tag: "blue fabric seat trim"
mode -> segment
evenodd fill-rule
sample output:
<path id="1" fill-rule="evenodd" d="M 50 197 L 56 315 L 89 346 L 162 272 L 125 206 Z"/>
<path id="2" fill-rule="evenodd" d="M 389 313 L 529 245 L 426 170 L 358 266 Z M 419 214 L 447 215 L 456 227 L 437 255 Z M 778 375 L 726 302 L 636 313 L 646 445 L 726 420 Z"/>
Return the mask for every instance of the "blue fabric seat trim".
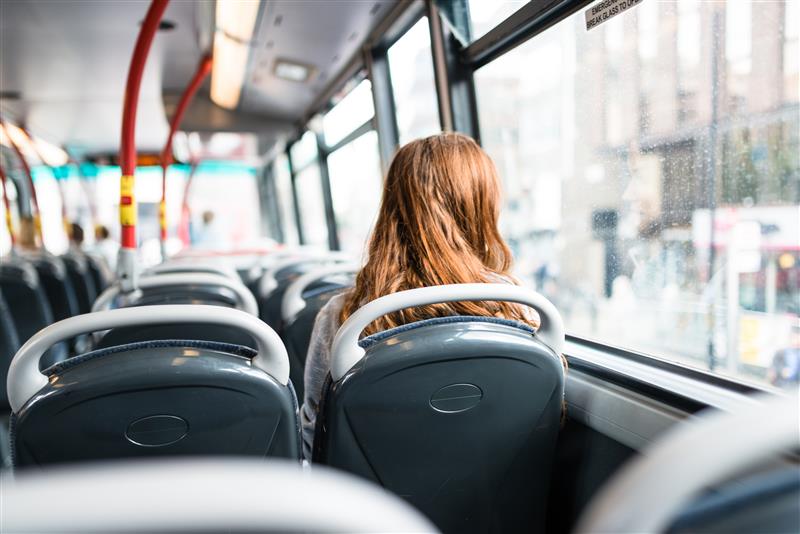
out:
<path id="1" fill-rule="evenodd" d="M 61 373 L 87 361 L 115 354 L 134 350 L 175 347 L 213 350 L 251 359 L 258 353 L 252 348 L 236 344 L 207 341 L 171 339 L 172 340 L 159 340 L 136 342 L 97 350 L 73 357 L 53 365 L 43 371 L 46 376 L 50 376 Z"/>
<path id="2" fill-rule="evenodd" d="M 476 322 L 494 324 L 513 327 L 524 331 L 531 334 L 535 333 L 535 329 L 529 325 L 518 321 L 503 318 L 482 316 L 450 316 L 446 317 L 439 317 L 413 322 L 380 332 L 376 333 L 364 338 L 359 341 L 359 347 L 366 349 L 388 338 L 397 334 L 422 327 L 443 324 L 472 323 Z"/>

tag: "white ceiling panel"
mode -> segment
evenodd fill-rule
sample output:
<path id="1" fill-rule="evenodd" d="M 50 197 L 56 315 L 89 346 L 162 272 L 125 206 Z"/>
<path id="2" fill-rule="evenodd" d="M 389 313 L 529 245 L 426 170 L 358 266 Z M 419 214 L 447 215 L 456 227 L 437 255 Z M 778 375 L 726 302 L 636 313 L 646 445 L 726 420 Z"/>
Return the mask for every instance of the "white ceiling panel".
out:
<path id="1" fill-rule="evenodd" d="M 150 3 L 145 0 L 118 0 L 111 2 L 87 0 L 1 0 L 0 5 L 0 92 L 20 92 L 21 100 L 14 102 L 0 102 L 3 111 L 12 114 L 15 120 L 27 123 L 32 131 L 54 142 L 93 151 L 117 150 L 120 132 L 122 104 L 127 71 L 140 24 Z M 173 31 L 157 33 L 141 87 L 137 126 L 137 145 L 144 150 L 160 150 L 167 133 L 167 124 L 161 99 L 162 87 L 182 87 L 191 76 L 200 55 L 196 42 L 195 3 L 177 1 L 170 4 L 164 17 L 177 24 Z"/>
<path id="2" fill-rule="evenodd" d="M 397 2 L 386 0 L 268 0 L 265 4 L 258 30 L 243 93 L 241 109 L 295 120 L 302 117 L 315 98 L 335 75 L 357 51 L 361 43 L 373 28 Z M 309 82 L 294 82 L 281 79 L 273 75 L 277 58 L 291 60 L 315 67 L 316 73 Z"/>

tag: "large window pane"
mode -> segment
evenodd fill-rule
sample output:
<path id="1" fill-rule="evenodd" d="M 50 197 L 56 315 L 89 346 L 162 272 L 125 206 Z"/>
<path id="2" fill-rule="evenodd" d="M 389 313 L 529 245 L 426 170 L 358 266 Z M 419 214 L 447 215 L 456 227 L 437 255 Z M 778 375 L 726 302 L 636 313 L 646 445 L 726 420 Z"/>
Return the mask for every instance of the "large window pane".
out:
<path id="1" fill-rule="evenodd" d="M 325 215 L 325 208 L 319 167 L 316 162 L 307 166 L 295 176 L 295 184 L 297 192 L 303 233 L 306 244 L 328 248 L 328 233 Z"/>
<path id="2" fill-rule="evenodd" d="M 354 130 L 373 117 L 374 109 L 370 80 L 363 80 L 331 109 L 323 118 L 323 129 L 326 146 L 331 147 L 343 139 Z"/>
<path id="3" fill-rule="evenodd" d="M 375 220 L 381 196 L 381 174 L 377 133 L 371 130 L 328 156 L 328 163 L 338 234 L 342 250 L 359 255 L 363 252 L 365 244 Z"/>
<path id="4" fill-rule="evenodd" d="M 283 235 L 285 244 L 292 245 L 299 243 L 298 239 L 295 215 L 295 212 L 288 159 L 285 155 L 281 154 L 277 158 L 274 165 L 274 177 Z"/>
<path id="5" fill-rule="evenodd" d="M 317 142 L 315 134 L 311 131 L 306 131 L 302 137 L 295 143 L 291 146 L 290 151 L 291 163 L 296 172 L 317 159 Z"/>
<path id="6" fill-rule="evenodd" d="M 750 3 L 682 0 L 677 2 L 646 2 L 588 31 L 582 10 L 475 73 L 482 143 L 493 157 L 504 180 L 506 203 L 501 226 L 517 257 L 518 275 L 553 298 L 564 314 L 569 332 L 724 373 L 781 384 L 781 358 L 800 343 L 800 155 L 797 65 L 786 64 L 797 45 L 797 22 L 788 20 L 794 2 Z"/>
<path id="7" fill-rule="evenodd" d="M 423 17 L 388 50 L 390 72 L 397 115 L 400 143 L 403 144 L 416 138 L 427 136 L 438 132 L 440 128 L 429 32 L 427 18 Z"/>

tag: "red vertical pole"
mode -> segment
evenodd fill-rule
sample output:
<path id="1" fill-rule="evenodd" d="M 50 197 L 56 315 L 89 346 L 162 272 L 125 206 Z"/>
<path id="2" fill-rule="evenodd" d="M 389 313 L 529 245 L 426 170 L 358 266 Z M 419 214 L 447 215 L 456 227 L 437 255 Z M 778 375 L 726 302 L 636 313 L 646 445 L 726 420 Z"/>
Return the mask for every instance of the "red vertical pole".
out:
<path id="1" fill-rule="evenodd" d="M 8 132 L 4 123 L 0 123 L 14 151 L 18 157 L 25 173 L 29 186 L 31 198 L 31 209 L 34 222 L 34 226 L 38 237 L 43 247 L 44 247 L 41 218 L 38 200 L 30 166 L 20 148 Z"/>
<path id="2" fill-rule="evenodd" d="M 212 68 L 212 58 L 209 56 L 203 56 L 192 79 L 182 95 L 170 124 L 170 128 L 166 143 L 161 155 L 162 177 L 162 196 L 160 206 L 160 225 L 162 249 L 162 255 L 164 255 L 164 247 L 167 237 L 166 196 L 166 186 L 167 170 L 172 161 L 172 146 L 174 135 L 178 129 L 188 107 L 199 88 L 205 79 L 210 73 Z"/>
<path id="3" fill-rule="evenodd" d="M 123 290 L 134 290 L 136 283 L 135 276 L 136 226 L 137 207 L 134 195 L 135 183 L 134 175 L 136 164 L 135 129 L 136 116 L 141 83 L 148 54 L 161 19 L 168 4 L 168 0 L 153 0 L 142 24 L 134 50 L 129 69 L 124 98 L 121 137 L 119 158 L 121 167 L 120 202 L 121 244 L 119 266 L 120 279 Z"/>

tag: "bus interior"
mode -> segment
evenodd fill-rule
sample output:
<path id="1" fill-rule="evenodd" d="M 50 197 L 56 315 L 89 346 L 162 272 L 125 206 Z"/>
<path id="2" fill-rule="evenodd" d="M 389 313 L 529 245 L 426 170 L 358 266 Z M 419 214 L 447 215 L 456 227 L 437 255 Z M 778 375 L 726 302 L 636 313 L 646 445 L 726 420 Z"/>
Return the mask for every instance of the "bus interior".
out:
<path id="1" fill-rule="evenodd" d="M 0 307 L 0 532 L 295 532 L 798 533 L 800 525 L 800 0 L 0 0 Z M 313 332 L 325 305 L 354 288 L 365 264 L 388 170 L 400 146 L 452 131 L 475 140 L 494 163 L 503 189 L 498 229 L 513 255 L 515 283 L 460 283 L 408 288 L 361 303 L 335 333 L 311 442 L 304 441 Z M 457 302 L 506 302 L 535 309 L 537 327 L 507 318 L 460 315 L 428 318 L 363 335 L 373 321 L 402 310 Z"/>

